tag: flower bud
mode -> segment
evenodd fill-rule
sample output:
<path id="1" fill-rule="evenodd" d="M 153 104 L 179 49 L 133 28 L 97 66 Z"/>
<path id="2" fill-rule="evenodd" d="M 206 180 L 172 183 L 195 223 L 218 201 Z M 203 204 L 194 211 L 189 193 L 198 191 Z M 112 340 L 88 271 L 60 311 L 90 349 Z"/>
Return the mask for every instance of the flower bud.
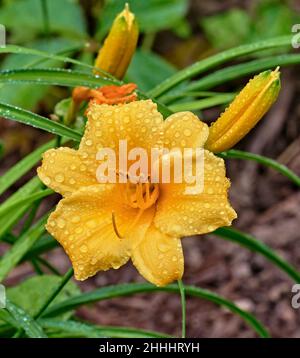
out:
<path id="1" fill-rule="evenodd" d="M 253 78 L 249 82 L 237 96 L 225 111 L 211 126 L 209 130 L 209 136 L 205 147 L 212 152 L 219 152 L 227 150 L 231 148 L 243 138 L 259 121 L 269 109 L 277 98 L 280 90 L 280 76 L 279 67 L 274 71 L 269 70 L 261 73 Z"/>
<path id="2" fill-rule="evenodd" d="M 138 27 L 134 14 L 130 12 L 128 4 L 126 4 L 125 9 L 119 14 L 118 14 L 113 23 L 109 34 L 105 40 L 103 47 L 99 50 L 98 56 L 95 63 L 95 67 L 107 72 L 119 79 L 123 79 L 135 51 L 139 34 Z"/>

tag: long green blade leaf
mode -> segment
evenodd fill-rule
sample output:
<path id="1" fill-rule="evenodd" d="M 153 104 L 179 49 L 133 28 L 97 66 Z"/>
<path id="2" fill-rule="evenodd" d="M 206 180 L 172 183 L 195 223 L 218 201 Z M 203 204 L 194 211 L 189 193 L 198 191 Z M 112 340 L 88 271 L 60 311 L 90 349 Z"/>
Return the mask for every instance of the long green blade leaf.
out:
<path id="1" fill-rule="evenodd" d="M 0 217 L 9 213 L 10 211 L 16 207 L 22 206 L 24 204 L 31 204 L 36 201 L 40 199 L 44 198 L 54 193 L 54 191 L 50 189 L 46 189 L 29 195 L 12 201 L 8 203 L 5 203 L 0 206 Z"/>
<path id="2" fill-rule="evenodd" d="M 9 45 L 1 46 L 0 47 L 0 54 L 3 53 L 11 53 L 23 55 L 28 55 L 40 57 L 49 60 L 53 60 L 60 61 L 66 63 L 71 63 L 75 65 L 90 69 L 91 71 L 95 70 L 100 71 L 107 77 L 109 78 L 113 78 L 110 74 L 100 69 L 83 62 L 65 56 L 54 54 L 47 52 L 39 50 L 27 48 L 20 46 L 7 44 Z M 77 46 L 70 50 L 78 50 L 84 47 L 84 44 L 80 45 L 82 46 Z"/>
<path id="3" fill-rule="evenodd" d="M 42 217 L 39 221 L 20 237 L 10 250 L 6 252 L 0 261 L 0 282 L 4 280 L 11 270 L 20 262 L 22 258 L 26 253 L 41 236 L 45 230 L 45 224 L 47 220 L 47 215 Z"/>
<path id="4" fill-rule="evenodd" d="M 53 319 L 41 319 L 37 321 L 44 329 L 48 329 L 60 331 L 64 333 L 68 333 L 70 337 L 79 336 L 77 337 L 96 338 L 102 337 L 119 338 L 166 338 L 170 336 L 160 333 L 127 327 L 100 326 L 96 326 L 75 321 L 70 320 L 68 321 L 64 321 Z M 51 336 L 57 337 L 57 333 L 53 333 Z M 67 335 L 62 335 L 65 337 Z"/>
<path id="5" fill-rule="evenodd" d="M 34 320 L 22 309 L 11 302 L 7 299 L 6 302 L 6 308 L 17 322 L 18 322 L 19 326 L 18 328 L 22 328 L 30 338 L 47 338 L 47 337 L 42 328 L 38 323 Z"/>
<path id="6" fill-rule="evenodd" d="M 52 317 L 64 312 L 71 310 L 82 305 L 116 297 L 126 296 L 139 293 L 154 292 L 170 292 L 178 294 L 180 292 L 177 284 L 170 285 L 163 287 L 159 287 L 146 283 L 144 284 L 126 284 L 113 286 L 109 286 L 92 291 L 93 292 L 84 293 L 79 296 L 74 297 L 67 300 L 48 309 L 45 313 L 45 317 Z M 267 337 L 269 336 L 267 331 L 261 323 L 251 314 L 241 309 L 232 302 L 218 295 L 207 290 L 191 286 L 184 286 L 185 292 L 188 295 L 205 299 L 227 308 L 232 312 L 237 314 L 251 327 L 262 337 Z"/>
<path id="7" fill-rule="evenodd" d="M 26 204 L 21 207 L 19 207 L 12 212 L 8 215 L 4 215 L 0 217 L 0 240 L 6 232 L 12 228 L 15 224 L 24 214 L 27 210 L 30 205 Z M 41 188 L 41 183 L 38 177 L 34 177 L 16 192 L 12 195 L 6 200 L 5 205 L 9 205 L 10 203 L 23 197 L 25 197 L 37 190 Z"/>
<path id="8" fill-rule="evenodd" d="M 40 255 L 53 249 L 57 247 L 59 243 L 55 240 L 49 235 L 44 235 L 46 236 L 41 237 L 41 239 L 36 242 L 32 247 L 26 254 L 21 261 L 21 262 L 35 258 Z"/>
<path id="9" fill-rule="evenodd" d="M 76 71 L 59 69 L 22 69 L 20 70 L 12 70 L 0 71 L 0 83 L 34 83 L 48 85 L 54 85 L 74 87 L 79 86 L 86 86 L 92 88 L 97 88 L 106 85 L 120 85 L 124 83 L 122 82 L 80 72 Z M 159 111 L 166 117 L 173 113 L 173 112 L 164 105 L 156 101 Z M 149 99 L 149 96 L 140 91 L 136 91 L 140 99 Z"/>
<path id="10" fill-rule="evenodd" d="M 189 85 L 184 89 L 189 91 L 200 90 L 205 90 L 210 89 L 216 86 L 227 82 L 237 78 L 240 78 L 246 75 L 257 73 L 261 71 L 274 68 L 278 66 L 291 65 L 300 63 L 300 54 L 288 54 L 286 55 L 275 56 L 271 58 L 266 58 L 260 59 L 245 63 L 240 64 L 222 69 L 204 77 L 197 81 Z"/>
<path id="11" fill-rule="evenodd" d="M 43 145 L 38 148 L 21 160 L 4 174 L 0 179 L 0 195 L 20 178 L 34 166 L 40 160 L 42 153 L 49 149 L 55 147 L 55 142 L 57 141 L 53 140 Z"/>
<path id="12" fill-rule="evenodd" d="M 221 94 L 216 96 L 203 99 L 195 101 L 179 103 L 175 104 L 169 106 L 170 109 L 175 112 L 182 111 L 191 111 L 200 110 L 212 107 L 217 105 L 226 104 L 232 100 L 235 96 L 234 94 Z"/>
<path id="13" fill-rule="evenodd" d="M 56 135 L 63 136 L 72 139 L 76 141 L 80 141 L 81 137 L 80 133 L 62 124 L 52 121 L 47 118 L 41 116 L 26 110 L 17 107 L 2 103 L 0 103 L 0 116 L 26 124 L 46 131 L 52 133 Z"/>
<path id="14" fill-rule="evenodd" d="M 236 58 L 253 53 L 264 50 L 274 48 L 286 46 L 291 44 L 291 36 L 282 36 L 271 39 L 265 40 L 250 44 L 240 46 L 217 54 L 206 59 L 200 61 L 180 71 L 167 79 L 160 84 L 148 93 L 149 96 L 157 98 L 158 97 L 178 84 L 186 80 L 202 73 L 212 68 Z"/>
<path id="15" fill-rule="evenodd" d="M 284 165 L 279 163 L 275 160 L 259 155 L 252 153 L 238 150 L 234 150 L 232 149 L 225 152 L 219 153 L 217 155 L 225 159 L 231 158 L 238 159 L 244 159 L 254 161 L 260 164 L 264 165 L 273 169 L 290 179 L 292 182 L 298 186 L 300 186 L 300 177 Z"/>
<path id="16" fill-rule="evenodd" d="M 261 254 L 270 261 L 283 271 L 287 273 L 289 277 L 293 279 L 295 282 L 300 283 L 300 273 L 292 266 L 286 261 L 278 255 L 270 248 L 262 242 L 249 235 L 232 228 L 227 228 L 223 227 L 225 228 L 220 228 L 212 233 L 223 239 L 235 242 L 249 249 L 254 252 L 257 252 Z"/>
<path id="17" fill-rule="evenodd" d="M 18 83 L 20 82 L 35 83 L 47 85 L 55 85 L 76 87 L 77 86 L 85 86 L 89 87 L 94 88 L 100 87 L 104 85 L 120 84 L 121 83 L 110 79 L 104 78 L 99 76 L 77 71 L 61 69 L 18 69 L 14 70 L 4 70 L 0 71 L 0 82 L 5 83 Z"/>

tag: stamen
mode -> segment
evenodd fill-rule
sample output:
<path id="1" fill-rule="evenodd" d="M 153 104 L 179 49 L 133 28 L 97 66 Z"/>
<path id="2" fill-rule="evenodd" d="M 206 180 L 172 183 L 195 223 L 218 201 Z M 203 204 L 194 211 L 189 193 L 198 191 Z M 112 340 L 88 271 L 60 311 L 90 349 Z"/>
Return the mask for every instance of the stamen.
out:
<path id="1" fill-rule="evenodd" d="M 116 234 L 118 238 L 122 239 L 125 237 L 121 235 L 118 230 L 116 223 L 115 213 L 113 211 L 112 214 L 112 222 L 115 233 Z"/>
<path id="2" fill-rule="evenodd" d="M 140 209 L 142 210 L 139 210 L 135 218 L 132 223 L 129 227 L 124 235 L 121 235 L 117 227 L 115 214 L 116 213 L 112 212 L 112 222 L 114 230 L 118 238 L 123 239 L 125 238 L 127 234 L 137 223 L 144 212 L 144 210 Z"/>
<path id="3" fill-rule="evenodd" d="M 114 230 L 118 238 L 122 239 L 127 236 L 128 232 L 136 225 L 145 210 L 149 209 L 151 206 L 155 204 L 159 196 L 159 186 L 148 181 L 145 182 L 140 180 L 138 182 L 132 183 L 128 180 L 127 180 L 125 184 L 122 184 L 121 195 L 125 205 L 126 205 L 132 209 L 139 209 L 133 221 L 129 227 L 123 235 L 121 235 L 117 227 L 115 214 L 116 213 L 112 212 L 112 222 Z M 128 179 L 128 174 L 126 178 Z"/>

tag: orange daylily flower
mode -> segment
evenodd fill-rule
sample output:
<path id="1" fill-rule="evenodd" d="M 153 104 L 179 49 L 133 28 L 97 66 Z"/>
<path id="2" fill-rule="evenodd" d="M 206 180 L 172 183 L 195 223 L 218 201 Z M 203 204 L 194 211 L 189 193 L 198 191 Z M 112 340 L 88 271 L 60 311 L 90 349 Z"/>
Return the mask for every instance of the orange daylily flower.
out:
<path id="1" fill-rule="evenodd" d="M 150 153 L 152 148 L 163 146 L 167 148 L 203 148 L 209 135 L 208 127 L 191 112 L 181 112 L 172 115 L 165 120 L 157 110 L 157 106 L 150 100 L 142 100 L 125 104 L 113 105 L 91 103 L 87 111 L 88 119 L 86 129 L 78 150 L 67 148 L 51 149 L 44 154 L 42 166 L 38 168 L 38 174 L 43 183 L 63 196 L 56 209 L 48 218 L 47 229 L 65 249 L 73 264 L 76 279 L 83 280 L 94 275 L 99 271 L 122 266 L 130 259 L 144 278 L 156 285 L 162 286 L 181 278 L 184 270 L 184 260 L 180 237 L 209 233 L 222 226 L 230 225 L 236 214 L 228 201 L 227 194 L 230 183 L 226 177 L 224 161 L 207 150 L 204 150 L 204 188 L 200 194 L 186 193 L 186 183 L 165 183 L 150 183 L 122 184 L 102 184 L 97 181 L 96 173 L 99 163 L 96 159 L 97 152 L 102 148 L 110 148 L 118 151 L 119 140 L 127 140 L 128 149 L 140 147 Z"/>
<path id="2" fill-rule="evenodd" d="M 109 85 L 100 87 L 96 89 L 91 89 L 87 87 L 77 87 L 73 90 L 72 97 L 73 101 L 77 104 L 79 104 L 84 101 L 88 101 L 93 100 L 98 104 L 119 104 L 134 101 L 137 99 L 137 94 L 134 92 L 137 87 L 135 83 L 131 83 L 120 86 L 114 85 Z"/>

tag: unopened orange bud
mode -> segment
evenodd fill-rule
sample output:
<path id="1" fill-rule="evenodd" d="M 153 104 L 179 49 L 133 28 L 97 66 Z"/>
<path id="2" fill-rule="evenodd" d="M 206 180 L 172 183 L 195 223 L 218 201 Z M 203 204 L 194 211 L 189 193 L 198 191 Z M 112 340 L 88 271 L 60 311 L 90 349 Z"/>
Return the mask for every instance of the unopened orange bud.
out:
<path id="1" fill-rule="evenodd" d="M 118 14 L 113 23 L 110 31 L 102 47 L 99 52 L 95 63 L 95 67 L 107 72 L 119 79 L 123 79 L 135 51 L 138 39 L 138 33 L 139 35 L 138 26 L 134 14 L 129 9 L 129 7 L 126 3 L 125 9 L 119 14 Z"/>
<path id="2" fill-rule="evenodd" d="M 212 152 L 221 152 L 230 149 L 244 137 L 259 121 L 270 108 L 277 98 L 280 90 L 280 76 L 279 67 L 274 71 L 269 70 L 261 73 L 253 78 L 249 82 L 220 117 L 211 126 L 209 130 L 209 137 L 205 147 Z"/>

